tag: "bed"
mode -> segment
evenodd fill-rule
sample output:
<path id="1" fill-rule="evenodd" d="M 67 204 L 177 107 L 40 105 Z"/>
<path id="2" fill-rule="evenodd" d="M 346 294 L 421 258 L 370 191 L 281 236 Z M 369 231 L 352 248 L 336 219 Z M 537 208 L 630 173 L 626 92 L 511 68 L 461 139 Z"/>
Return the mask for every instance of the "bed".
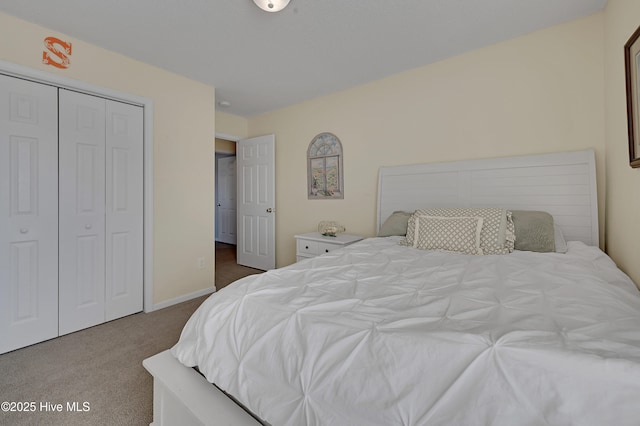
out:
<path id="1" fill-rule="evenodd" d="M 176 347 L 143 361 L 154 378 L 154 424 L 270 424 L 277 425 L 366 424 L 439 425 L 638 424 L 640 405 L 635 401 L 640 391 L 640 294 L 629 278 L 598 248 L 599 236 L 593 150 L 567 153 L 380 168 L 378 190 L 378 225 L 380 229 L 394 212 L 447 207 L 478 208 L 495 206 L 516 211 L 541 210 L 549 213 L 567 241 L 565 253 L 516 251 L 502 255 L 454 254 L 402 245 L 403 236 L 369 238 L 354 245 L 260 275 L 244 278 L 208 298 L 188 322 Z"/>

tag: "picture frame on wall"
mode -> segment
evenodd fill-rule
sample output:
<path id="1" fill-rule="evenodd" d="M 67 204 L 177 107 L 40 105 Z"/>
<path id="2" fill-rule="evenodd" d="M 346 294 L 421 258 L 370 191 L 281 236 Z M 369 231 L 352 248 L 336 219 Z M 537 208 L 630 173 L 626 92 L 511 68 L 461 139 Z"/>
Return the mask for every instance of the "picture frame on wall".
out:
<path id="1" fill-rule="evenodd" d="M 343 155 L 342 144 L 336 135 L 327 132 L 323 132 L 314 137 L 309 145 L 307 152 L 307 161 L 308 171 L 307 175 L 308 181 L 307 189 L 308 199 L 344 199 L 343 162 Z"/>
<path id="2" fill-rule="evenodd" d="M 625 62 L 626 93 L 627 101 L 629 157 L 630 166 L 634 168 L 640 167 L 640 75 L 639 71 L 640 67 L 640 28 L 639 26 L 624 46 Z"/>

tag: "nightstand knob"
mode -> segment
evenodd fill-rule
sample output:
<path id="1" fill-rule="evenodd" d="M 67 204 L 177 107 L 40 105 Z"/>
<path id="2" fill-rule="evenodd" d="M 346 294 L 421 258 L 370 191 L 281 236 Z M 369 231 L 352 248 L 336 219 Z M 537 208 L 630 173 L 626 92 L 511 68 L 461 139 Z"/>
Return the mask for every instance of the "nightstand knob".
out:
<path id="1" fill-rule="evenodd" d="M 325 249 L 325 252 L 328 253 L 329 251 L 329 249 Z"/>
<path id="2" fill-rule="evenodd" d="M 309 248 L 308 244 L 306 247 L 305 245 L 305 249 L 309 249 Z"/>

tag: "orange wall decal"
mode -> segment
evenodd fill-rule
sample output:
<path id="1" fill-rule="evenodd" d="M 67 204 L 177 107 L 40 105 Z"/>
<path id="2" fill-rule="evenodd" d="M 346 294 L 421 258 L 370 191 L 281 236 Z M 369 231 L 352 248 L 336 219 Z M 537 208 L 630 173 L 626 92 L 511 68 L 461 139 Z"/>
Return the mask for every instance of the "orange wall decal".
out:
<path id="1" fill-rule="evenodd" d="M 70 63 L 69 57 L 72 52 L 72 44 L 61 40 L 55 37 L 46 37 L 44 40 L 44 45 L 47 50 L 43 51 L 42 57 L 42 61 L 44 64 L 51 65 L 58 68 L 65 69 L 69 67 Z"/>

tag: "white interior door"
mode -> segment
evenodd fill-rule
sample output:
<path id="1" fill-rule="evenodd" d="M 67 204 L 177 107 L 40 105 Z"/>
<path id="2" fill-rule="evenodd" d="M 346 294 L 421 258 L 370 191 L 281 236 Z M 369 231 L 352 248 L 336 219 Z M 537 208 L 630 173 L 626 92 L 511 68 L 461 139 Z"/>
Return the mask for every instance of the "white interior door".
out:
<path id="1" fill-rule="evenodd" d="M 0 354 L 5 352 L 55 337 L 58 333 L 58 155 L 57 88 L 6 76 L 0 74 Z"/>
<path id="2" fill-rule="evenodd" d="M 238 141 L 236 154 L 237 162 L 237 187 L 238 231 L 237 260 L 239 264 L 263 270 L 275 269 L 275 135 L 267 135 Z"/>
<path id="3" fill-rule="evenodd" d="M 105 313 L 105 320 L 108 321 L 141 311 L 143 307 L 143 130 L 143 108 L 109 100 L 106 103 L 106 224 Z"/>
<path id="4" fill-rule="evenodd" d="M 235 245 L 237 242 L 237 220 L 236 197 L 237 188 L 236 187 L 236 156 L 221 157 L 217 161 L 216 168 L 218 193 L 217 194 L 217 219 L 218 235 L 217 240 L 221 242 Z"/>
<path id="5" fill-rule="evenodd" d="M 59 93 L 59 248 L 59 334 L 65 334 L 104 322 L 105 314 L 105 105 L 105 99 L 61 89 Z"/>

